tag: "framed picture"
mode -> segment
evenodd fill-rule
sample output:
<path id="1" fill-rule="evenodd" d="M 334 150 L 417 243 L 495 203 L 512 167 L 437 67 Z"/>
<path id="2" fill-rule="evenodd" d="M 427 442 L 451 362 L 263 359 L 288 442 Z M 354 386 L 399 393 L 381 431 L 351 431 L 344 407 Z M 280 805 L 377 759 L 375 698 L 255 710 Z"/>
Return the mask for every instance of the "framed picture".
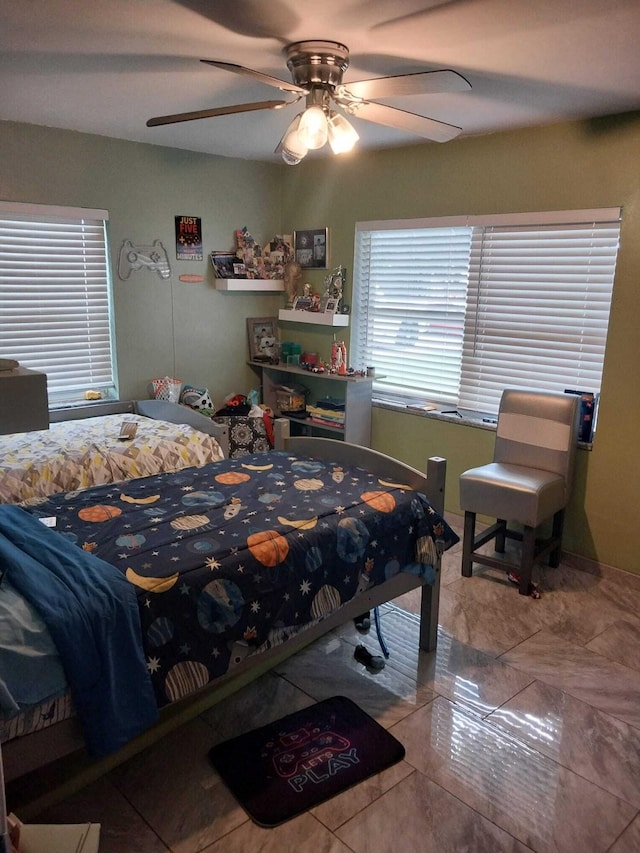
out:
<path id="1" fill-rule="evenodd" d="M 299 296 L 294 300 L 293 305 L 293 310 L 304 311 L 310 311 L 312 308 L 312 298 L 309 296 Z"/>
<path id="2" fill-rule="evenodd" d="M 334 297 L 323 297 L 320 304 L 320 311 L 323 313 L 336 313 L 338 309 L 339 299 Z"/>
<path id="3" fill-rule="evenodd" d="M 329 257 L 328 234 L 329 228 L 324 228 L 320 229 L 315 229 L 294 231 L 294 259 L 300 264 L 302 268 L 313 268 L 324 269 L 328 267 Z"/>
<path id="4" fill-rule="evenodd" d="M 277 362 L 278 358 L 277 347 L 277 323 L 278 321 L 276 317 L 266 317 L 262 318 L 246 318 L 250 361 Z"/>

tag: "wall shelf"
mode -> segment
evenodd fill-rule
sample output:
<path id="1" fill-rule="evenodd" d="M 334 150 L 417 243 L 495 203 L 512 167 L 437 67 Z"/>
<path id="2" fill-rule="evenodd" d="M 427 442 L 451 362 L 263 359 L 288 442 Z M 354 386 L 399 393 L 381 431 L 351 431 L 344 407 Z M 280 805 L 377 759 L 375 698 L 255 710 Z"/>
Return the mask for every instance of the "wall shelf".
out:
<path id="1" fill-rule="evenodd" d="M 278 315 L 278 319 L 282 321 L 296 322 L 337 327 L 345 327 L 349 325 L 349 316 L 344 314 L 337 314 L 306 311 L 300 311 L 285 309 L 280 309 Z"/>
<path id="2" fill-rule="evenodd" d="M 216 290 L 231 292 L 232 291 L 254 291 L 252 292 L 284 291 L 284 280 L 269 279 L 265 280 L 259 279 L 215 279 L 214 282 Z"/>
<path id="3" fill-rule="evenodd" d="M 365 383 L 372 384 L 374 378 L 366 376 L 349 374 L 346 375 L 326 373 L 317 373 L 295 365 L 287 365 L 283 363 L 274 363 L 251 360 L 247 362 L 254 369 L 277 371 L 284 373 L 295 374 L 302 377 L 329 380 L 344 383 Z"/>

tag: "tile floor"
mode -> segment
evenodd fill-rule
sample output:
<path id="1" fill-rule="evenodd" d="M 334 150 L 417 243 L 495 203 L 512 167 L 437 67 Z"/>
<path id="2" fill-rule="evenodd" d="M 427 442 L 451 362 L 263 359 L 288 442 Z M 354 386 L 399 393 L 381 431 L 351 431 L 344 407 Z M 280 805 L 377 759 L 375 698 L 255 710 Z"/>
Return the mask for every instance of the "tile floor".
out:
<path id="1" fill-rule="evenodd" d="M 102 823 L 100 853 L 268 853 L 295 850 L 299 853 L 423 853 L 455 851 L 545 851 L 635 853 L 640 849 L 640 577 L 612 570 L 597 572 L 578 570 L 565 560 L 559 569 L 540 569 L 541 600 L 521 597 L 501 573 L 476 567 L 472 580 L 460 577 L 460 544 L 444 557 L 439 645 L 436 654 L 417 653 L 417 599 L 413 593 L 382 609 L 382 627 L 391 655 L 383 672 L 372 674 L 353 659 L 354 645 L 363 640 L 351 624 L 317 642 L 267 675 L 34 821 L 51 822 L 89 820 Z M 276 829 L 261 829 L 250 821 L 208 764 L 207 751 L 215 743 L 334 694 L 348 695 L 394 734 L 406 747 L 406 760 Z M 374 630 L 364 642 L 372 652 L 379 652 Z"/>

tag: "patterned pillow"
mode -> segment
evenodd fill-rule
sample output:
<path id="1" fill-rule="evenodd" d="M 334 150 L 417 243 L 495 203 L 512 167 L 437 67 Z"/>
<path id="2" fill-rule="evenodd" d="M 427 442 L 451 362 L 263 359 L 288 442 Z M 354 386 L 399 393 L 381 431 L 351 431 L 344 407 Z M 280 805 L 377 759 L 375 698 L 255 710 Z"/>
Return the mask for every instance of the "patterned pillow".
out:
<path id="1" fill-rule="evenodd" d="M 270 433 L 272 429 L 270 419 L 261 417 L 227 416 L 217 416 L 213 418 L 214 422 L 229 426 L 229 458 L 237 458 L 246 454 L 268 451 L 274 446 Z"/>

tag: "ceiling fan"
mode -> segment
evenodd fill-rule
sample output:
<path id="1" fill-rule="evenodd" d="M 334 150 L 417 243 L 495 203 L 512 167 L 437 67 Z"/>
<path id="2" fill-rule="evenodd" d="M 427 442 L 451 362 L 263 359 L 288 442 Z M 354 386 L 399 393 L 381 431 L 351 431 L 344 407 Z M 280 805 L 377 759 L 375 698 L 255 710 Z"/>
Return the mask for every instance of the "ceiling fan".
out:
<path id="1" fill-rule="evenodd" d="M 251 111 L 284 108 L 306 97 L 306 108 L 293 119 L 276 148 L 287 164 L 294 165 L 300 162 L 309 150 L 323 147 L 328 141 L 335 154 L 350 150 L 358 139 L 358 133 L 343 113 L 405 131 L 433 141 L 444 142 L 454 138 L 462 131 L 459 127 L 397 108 L 377 103 L 378 99 L 401 95 L 465 92 L 472 87 L 462 75 L 450 69 L 420 72 L 342 83 L 343 76 L 349 65 L 349 50 L 345 45 L 332 41 L 312 40 L 294 42 L 285 48 L 286 62 L 293 79 L 291 83 L 236 64 L 214 60 L 200 60 L 205 63 L 234 73 L 247 76 L 295 96 L 292 100 L 272 100 L 240 104 L 151 118 L 145 123 L 150 127 Z"/>

